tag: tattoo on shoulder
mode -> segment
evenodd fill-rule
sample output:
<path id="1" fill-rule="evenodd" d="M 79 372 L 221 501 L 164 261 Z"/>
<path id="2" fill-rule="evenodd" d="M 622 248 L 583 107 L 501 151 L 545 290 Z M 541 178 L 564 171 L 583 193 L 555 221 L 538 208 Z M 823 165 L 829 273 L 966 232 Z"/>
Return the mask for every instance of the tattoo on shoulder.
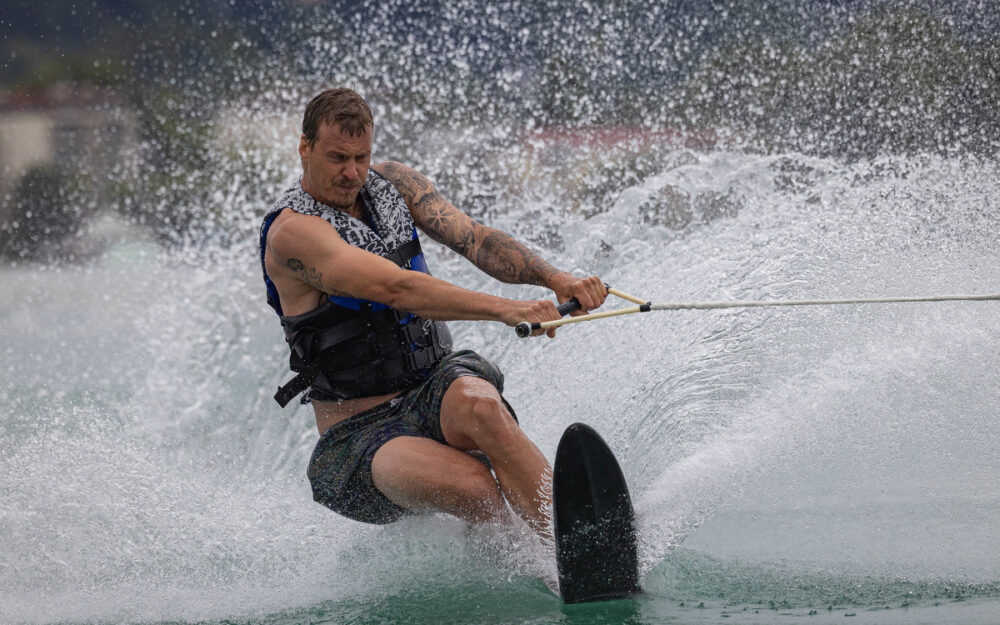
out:
<path id="1" fill-rule="evenodd" d="M 440 198 L 431 181 L 415 170 L 399 163 L 393 162 L 383 164 L 383 175 L 390 180 L 407 202 L 411 208 L 423 208 Z"/>
<path id="2" fill-rule="evenodd" d="M 294 258 L 289 258 L 286 264 L 287 267 L 297 274 L 302 281 L 316 289 L 321 291 L 325 290 L 322 284 L 322 274 L 315 267 L 306 267 L 301 260 Z"/>
<path id="3" fill-rule="evenodd" d="M 420 178 L 424 178 L 411 168 L 395 162 L 387 162 L 382 168 L 382 173 L 400 192 L 405 198 L 409 199 L 412 194 L 419 191 L 422 187 Z"/>

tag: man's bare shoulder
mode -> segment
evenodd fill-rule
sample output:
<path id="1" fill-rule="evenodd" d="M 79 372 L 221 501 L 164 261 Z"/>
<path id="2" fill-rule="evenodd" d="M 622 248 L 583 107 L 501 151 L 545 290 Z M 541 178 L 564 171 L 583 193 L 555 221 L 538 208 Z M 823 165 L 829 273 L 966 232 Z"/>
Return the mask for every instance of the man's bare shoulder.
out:
<path id="1" fill-rule="evenodd" d="M 324 220 L 317 216 L 298 213 L 291 209 L 284 209 L 275 219 L 267 233 L 267 245 L 277 257 L 287 257 L 293 252 L 310 245 L 321 239 L 326 243 L 336 245 L 341 239 L 336 229 L 332 227 Z"/>

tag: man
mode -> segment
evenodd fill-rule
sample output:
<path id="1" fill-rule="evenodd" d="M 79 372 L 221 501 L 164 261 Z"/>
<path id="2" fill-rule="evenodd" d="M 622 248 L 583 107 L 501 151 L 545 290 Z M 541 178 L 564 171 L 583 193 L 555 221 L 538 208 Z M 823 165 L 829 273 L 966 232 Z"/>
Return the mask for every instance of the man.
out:
<path id="1" fill-rule="evenodd" d="M 543 455 L 521 430 L 502 395 L 503 377 L 493 364 L 471 351 L 451 352 L 451 340 L 443 320 L 491 320 L 513 326 L 522 321 L 546 321 L 560 318 L 554 303 L 548 300 L 516 301 L 464 289 L 427 274 L 416 229 L 471 260 L 481 270 L 502 282 L 532 284 L 551 288 L 560 302 L 576 297 L 584 312 L 602 305 L 607 291 L 598 277 L 581 279 L 556 269 L 508 235 L 472 220 L 439 195 L 427 178 L 411 168 L 393 161 L 370 166 L 373 131 L 372 114 L 361 96 L 348 89 L 332 89 L 317 95 L 306 108 L 299 148 L 303 171 L 300 181 L 287 191 L 265 218 L 261 231 L 261 256 L 269 302 L 278 313 L 292 352 L 291 367 L 300 374 L 275 395 L 282 406 L 303 390 L 313 405 L 320 437 L 307 470 L 316 500 L 347 517 L 364 522 L 389 523 L 410 511 L 444 511 L 471 522 L 506 521 L 509 506 L 540 534 L 548 533 L 546 476 L 552 471 Z"/>

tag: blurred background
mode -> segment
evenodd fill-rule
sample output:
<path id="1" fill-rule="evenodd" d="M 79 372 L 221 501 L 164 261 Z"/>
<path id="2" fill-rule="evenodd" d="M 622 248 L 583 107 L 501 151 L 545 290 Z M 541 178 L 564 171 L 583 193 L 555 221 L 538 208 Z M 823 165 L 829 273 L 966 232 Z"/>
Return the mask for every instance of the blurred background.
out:
<path id="1" fill-rule="evenodd" d="M 583 213 L 601 212 L 618 192 L 657 169 L 658 151 L 679 143 L 706 148 L 721 142 L 767 153 L 790 151 L 846 159 L 920 153 L 992 157 L 1000 147 L 1000 11 L 986 0 L 946 2 L 855 0 L 828 2 L 767 1 L 495 2 L 187 1 L 15 1 L 4 4 L 0 45 L 0 255 L 5 263 L 86 260 L 125 232 L 147 235 L 162 244 L 247 234 L 245 215 L 219 206 L 232 198 L 256 202 L 264 189 L 287 178 L 304 103 L 322 88 L 346 84 L 366 95 L 376 114 L 378 158 L 402 160 L 423 168 L 459 202 L 478 216 L 524 197 L 543 179 Z M 654 217 L 683 225 L 690 210 L 668 192 L 661 199 L 676 209 Z M 276 159 L 259 148 L 279 141 L 288 148 Z M 716 211 L 728 210 L 719 197 Z"/>

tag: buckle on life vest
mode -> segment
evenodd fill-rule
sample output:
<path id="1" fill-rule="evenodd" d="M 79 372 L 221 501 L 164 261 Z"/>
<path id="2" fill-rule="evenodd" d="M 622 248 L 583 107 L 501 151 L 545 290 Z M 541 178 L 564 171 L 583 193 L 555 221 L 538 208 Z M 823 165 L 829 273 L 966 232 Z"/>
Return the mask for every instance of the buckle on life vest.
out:
<path id="1" fill-rule="evenodd" d="M 406 354 L 405 353 L 404 357 L 408 370 L 413 371 L 417 371 L 426 369 L 433 365 L 439 359 L 435 357 L 435 348 L 432 346 L 428 346 Z"/>
<path id="2" fill-rule="evenodd" d="M 424 330 L 423 323 L 419 322 L 414 323 L 410 323 L 398 327 L 398 338 L 401 343 L 408 346 L 413 344 L 423 337 L 425 333 Z"/>
<path id="3" fill-rule="evenodd" d="M 277 391 L 273 397 L 278 404 L 283 408 L 295 397 L 307 389 L 315 378 L 316 372 L 308 373 L 304 372 L 298 374 L 288 382 L 282 386 L 278 387 Z"/>

